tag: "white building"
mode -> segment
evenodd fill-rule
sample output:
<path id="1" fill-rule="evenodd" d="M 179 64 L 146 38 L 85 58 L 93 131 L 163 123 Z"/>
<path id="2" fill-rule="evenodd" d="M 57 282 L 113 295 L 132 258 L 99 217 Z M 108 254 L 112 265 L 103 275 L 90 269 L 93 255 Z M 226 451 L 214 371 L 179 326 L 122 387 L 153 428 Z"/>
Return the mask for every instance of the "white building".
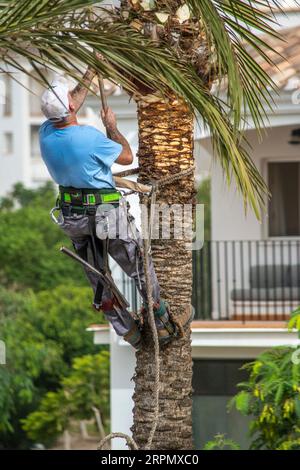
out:
<path id="1" fill-rule="evenodd" d="M 291 28 L 284 35 L 286 43 L 276 42 L 275 47 L 289 55 L 289 64 L 283 61 L 279 64 L 281 71 L 270 71 L 280 87 L 280 95 L 276 97 L 277 109 L 269 118 L 268 135 L 260 143 L 250 123 L 246 136 L 252 145 L 252 157 L 271 187 L 273 198 L 260 224 L 251 212 L 245 215 L 243 205 L 234 184 L 228 189 L 225 185 L 219 165 L 211 165 L 211 147 L 209 137 L 201 135 L 198 128 L 195 137 L 195 151 L 198 177 L 211 172 L 212 238 L 195 257 L 194 277 L 195 281 L 194 303 L 196 308 L 196 319 L 192 326 L 192 350 L 194 362 L 194 421 L 195 441 L 198 447 L 219 432 L 225 433 L 246 447 L 245 420 L 235 413 L 226 414 L 226 402 L 235 392 L 235 385 L 244 378 L 238 368 L 268 347 L 285 344 L 299 345 L 297 334 L 286 332 L 286 319 L 292 308 L 300 303 L 300 145 L 300 95 L 297 91 L 300 81 L 300 49 L 299 34 L 300 12 L 296 9 L 281 18 L 283 26 Z M 15 182 L 21 181 L 27 186 L 35 186 L 50 178 L 39 156 L 37 133 L 43 119 L 40 114 L 38 99 L 6 77 L 6 100 L 0 107 L 0 195 L 5 195 Z M 133 350 L 107 327 L 95 326 L 91 328 L 96 344 L 109 344 L 111 352 L 111 431 L 130 432 L 133 384 L 131 381 L 135 362 Z M 109 96 L 109 103 L 117 114 L 120 129 L 127 137 L 133 149 L 137 149 L 137 126 L 135 105 L 126 95 L 116 93 Z M 99 102 L 93 97 L 89 97 L 80 117 L 81 121 L 101 127 L 98 112 Z M 23 75 L 22 82 L 30 88 L 36 85 Z M 115 448 L 123 448 L 123 442 L 114 441 Z M 131 295 L 132 289 L 127 283 L 126 291 Z M 133 200 L 133 212 L 137 208 Z M 121 273 L 115 272 L 118 279 Z"/>

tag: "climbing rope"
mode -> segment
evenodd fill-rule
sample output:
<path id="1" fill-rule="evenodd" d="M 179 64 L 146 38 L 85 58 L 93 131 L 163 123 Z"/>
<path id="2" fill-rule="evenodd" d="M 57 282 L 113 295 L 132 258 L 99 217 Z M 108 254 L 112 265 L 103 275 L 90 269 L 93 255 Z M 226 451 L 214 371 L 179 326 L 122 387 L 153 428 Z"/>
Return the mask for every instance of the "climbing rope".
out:
<path id="1" fill-rule="evenodd" d="M 147 299 L 148 311 L 148 318 L 154 344 L 154 403 L 155 401 L 152 424 L 148 439 L 144 449 L 150 451 L 158 423 L 159 415 L 159 395 L 160 373 L 160 362 L 159 364 L 160 351 L 158 333 L 156 328 L 154 311 L 153 306 L 153 295 L 152 297 L 153 287 L 151 281 L 149 262 L 149 254 L 150 240 L 148 234 L 147 221 L 143 217 L 142 224 L 143 252 L 143 262 L 145 277 Z M 138 450 L 138 447 L 133 438 L 126 434 L 122 433 L 111 433 L 103 439 L 102 439 L 97 449 L 101 451 L 107 442 L 115 438 L 124 438 L 131 450 Z M 142 198 L 142 203 L 148 207 L 149 199 L 148 195 L 144 194 Z"/>
<path id="2" fill-rule="evenodd" d="M 182 177 L 187 176 L 192 173 L 195 169 L 195 165 L 190 165 L 189 168 L 181 170 L 182 171 L 172 174 L 168 175 L 159 179 L 160 180 L 151 181 L 146 184 L 151 184 L 157 186 L 157 187 L 165 185 L 174 182 Z M 114 175 L 112 176 L 124 177 L 134 175 L 139 173 L 140 172 L 140 168 L 139 167 L 127 170 L 112 174 Z"/>
<path id="3" fill-rule="evenodd" d="M 147 443 L 145 447 L 146 450 L 151 450 L 152 443 L 158 423 L 159 415 L 159 396 L 160 374 L 160 349 L 157 329 L 156 327 L 153 306 L 153 287 L 151 281 L 149 262 L 150 242 L 149 233 L 146 232 L 146 225 L 150 225 L 144 220 L 142 222 L 142 230 L 144 250 L 143 251 L 143 259 L 146 287 L 148 307 L 148 317 L 154 345 L 154 372 L 155 370 L 154 379 L 154 408 L 152 424 Z M 149 196 L 143 194 L 142 203 L 148 205 L 149 200 Z"/>
<path id="4" fill-rule="evenodd" d="M 116 433 L 112 433 L 104 437 L 99 444 L 99 447 L 98 445 L 97 450 L 103 450 L 104 447 L 111 439 L 116 438 L 120 438 L 125 439 L 128 446 L 131 450 L 138 450 L 138 447 L 136 443 L 133 438 L 132 438 L 128 435 L 124 433 L 118 432 L 114 432 Z"/>

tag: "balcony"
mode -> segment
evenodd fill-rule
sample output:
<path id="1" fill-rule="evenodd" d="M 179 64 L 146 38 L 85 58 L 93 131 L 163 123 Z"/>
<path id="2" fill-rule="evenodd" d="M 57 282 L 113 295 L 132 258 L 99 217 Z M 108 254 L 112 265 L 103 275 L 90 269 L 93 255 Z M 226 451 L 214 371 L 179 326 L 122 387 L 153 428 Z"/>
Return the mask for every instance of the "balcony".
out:
<path id="1" fill-rule="evenodd" d="M 300 240 L 295 239 L 285 240 L 229 241 L 207 241 L 202 250 L 194 253 L 193 276 L 194 281 L 193 292 L 193 303 L 196 308 L 196 316 L 198 320 L 235 321 L 283 321 L 289 318 L 290 312 L 300 304 Z"/>
<path id="2" fill-rule="evenodd" d="M 289 318 L 291 311 L 300 305 L 300 239 L 272 239 L 270 240 L 222 241 L 206 241 L 202 250 L 193 252 L 193 293 L 192 302 L 195 309 L 195 321 L 202 326 L 227 326 L 231 325 L 249 327 L 268 323 L 268 325 L 283 326 L 285 321 Z M 129 299 L 133 309 L 139 308 L 141 302 L 133 283 L 129 282 L 123 274 L 121 285 L 124 294 Z"/>

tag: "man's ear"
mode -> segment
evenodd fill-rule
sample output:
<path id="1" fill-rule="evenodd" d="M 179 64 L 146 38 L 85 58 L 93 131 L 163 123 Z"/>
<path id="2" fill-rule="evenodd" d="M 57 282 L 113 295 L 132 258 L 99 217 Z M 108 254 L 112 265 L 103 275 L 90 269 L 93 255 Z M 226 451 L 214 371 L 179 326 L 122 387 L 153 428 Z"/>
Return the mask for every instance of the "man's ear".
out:
<path id="1" fill-rule="evenodd" d="M 73 103 L 74 102 L 69 102 L 69 108 L 70 112 L 75 112 L 75 107 Z"/>
<path id="2" fill-rule="evenodd" d="M 70 113 L 75 112 L 75 105 L 72 99 L 72 97 L 70 93 L 68 94 L 69 102 L 69 111 L 72 112 Z"/>

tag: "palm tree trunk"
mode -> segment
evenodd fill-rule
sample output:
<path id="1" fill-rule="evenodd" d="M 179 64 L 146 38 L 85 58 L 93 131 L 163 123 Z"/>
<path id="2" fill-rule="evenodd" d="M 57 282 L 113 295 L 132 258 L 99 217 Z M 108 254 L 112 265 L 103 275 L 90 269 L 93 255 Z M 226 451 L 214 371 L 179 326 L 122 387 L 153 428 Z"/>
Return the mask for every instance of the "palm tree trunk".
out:
<path id="1" fill-rule="evenodd" d="M 193 163 L 193 117 L 185 103 L 174 98 L 167 101 L 160 100 L 150 103 L 146 97 L 138 102 L 139 142 L 139 152 L 140 179 L 144 182 L 155 180 L 191 167 Z M 160 355 L 160 415 L 159 422 L 152 445 L 152 449 L 192 449 L 192 420 L 191 416 L 192 398 L 192 365 L 190 331 L 186 331 L 184 336 L 161 348 Z M 186 239 L 152 240 L 152 252 L 156 271 L 161 288 L 161 296 L 168 300 L 173 316 L 179 319 L 184 309 L 191 303 L 192 281 L 192 253 L 186 249 Z M 132 428 L 134 438 L 140 447 L 146 444 L 153 417 L 153 386 L 154 374 L 153 345 L 149 328 L 146 322 L 146 347 L 137 353 L 137 361 L 134 379 L 135 384 L 134 401 L 134 424 Z M 169 185 L 165 186 L 158 192 L 157 203 L 178 204 L 191 204 L 194 196 L 194 179 L 189 175 Z"/>

